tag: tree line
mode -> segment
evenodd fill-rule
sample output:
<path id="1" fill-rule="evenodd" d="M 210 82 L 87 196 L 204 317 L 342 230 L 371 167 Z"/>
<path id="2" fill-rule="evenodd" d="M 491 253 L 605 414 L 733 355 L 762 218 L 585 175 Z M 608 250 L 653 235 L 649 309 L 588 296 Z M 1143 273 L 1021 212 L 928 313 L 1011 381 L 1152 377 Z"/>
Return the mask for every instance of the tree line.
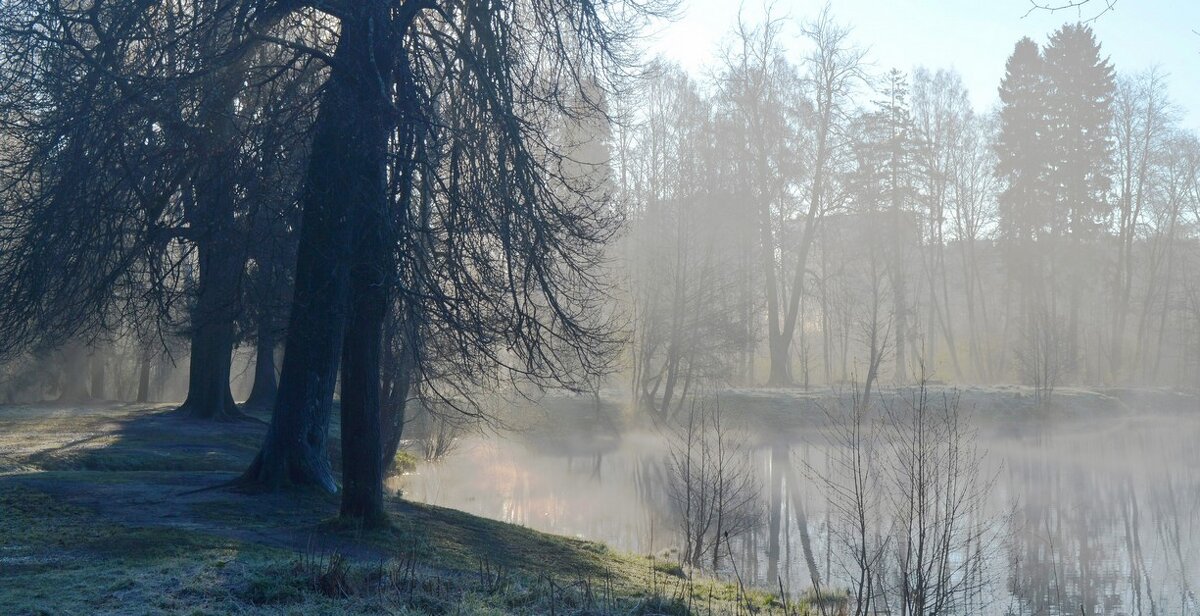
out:
<path id="1" fill-rule="evenodd" d="M 949 69 L 871 71 L 847 27 L 838 24 L 827 11 L 797 27 L 770 14 L 756 23 L 744 21 L 733 30 L 720 60 L 702 81 L 665 62 L 654 66 L 643 95 L 623 111 L 638 121 L 619 129 L 613 158 L 629 228 L 620 248 L 632 321 L 630 390 L 637 406 L 665 416 L 679 413 L 688 391 L 707 383 L 804 387 L 858 382 L 869 400 L 873 385 L 914 383 L 924 370 L 935 380 L 975 383 L 1026 383 L 1043 399 L 1058 385 L 1193 387 L 1200 370 L 1200 279 L 1196 278 L 1200 143 L 1168 98 L 1166 76 L 1157 69 L 1122 75 L 1115 70 L 1087 24 L 1065 24 L 1040 45 L 1027 37 L 1015 43 L 994 110 L 974 109 L 960 75 Z"/>

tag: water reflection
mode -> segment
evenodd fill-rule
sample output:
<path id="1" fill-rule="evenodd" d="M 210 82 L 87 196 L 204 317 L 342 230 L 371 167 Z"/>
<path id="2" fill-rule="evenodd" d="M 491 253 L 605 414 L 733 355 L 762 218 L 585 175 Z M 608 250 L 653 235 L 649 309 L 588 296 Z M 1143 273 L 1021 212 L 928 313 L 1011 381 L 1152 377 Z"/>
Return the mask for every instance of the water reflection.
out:
<path id="1" fill-rule="evenodd" d="M 977 596 L 970 613 L 1048 615 L 1089 614 L 1168 615 L 1200 613 L 1195 589 L 1200 580 L 1200 421 L 1187 415 L 1072 423 L 1015 434 L 994 432 L 980 437 L 988 466 L 998 479 L 988 505 L 1003 525 L 992 534 L 1004 540 L 996 548 L 988 570 L 974 573 L 992 581 L 990 594 Z M 678 547 L 676 518 L 666 488 L 668 446 L 662 437 L 650 431 L 602 438 L 602 445 L 543 446 L 532 438 L 471 437 L 451 457 L 394 482 L 411 499 L 454 508 L 548 532 L 604 541 L 620 550 L 657 554 Z M 835 525 L 820 486 L 802 470 L 828 468 L 837 457 L 816 430 L 799 439 L 755 448 L 753 461 L 762 491 L 762 523 L 729 546 L 742 577 L 760 586 L 774 588 L 781 582 L 792 593 L 818 582 L 828 588 L 845 588 L 847 577 L 837 552 Z"/>
<path id="2" fill-rule="evenodd" d="M 1200 611 L 1193 589 L 1200 576 L 1197 555 L 1200 545 L 1196 524 L 1200 515 L 1200 483 L 1195 472 L 1200 462 L 1197 451 L 1195 422 L 1189 418 L 1157 418 L 1122 421 L 1080 434 L 1060 433 L 1016 443 L 1003 443 L 1008 489 L 1021 500 L 1008 556 L 1008 589 L 1014 597 L 1014 613 L 1041 614 L 1186 614 Z"/>

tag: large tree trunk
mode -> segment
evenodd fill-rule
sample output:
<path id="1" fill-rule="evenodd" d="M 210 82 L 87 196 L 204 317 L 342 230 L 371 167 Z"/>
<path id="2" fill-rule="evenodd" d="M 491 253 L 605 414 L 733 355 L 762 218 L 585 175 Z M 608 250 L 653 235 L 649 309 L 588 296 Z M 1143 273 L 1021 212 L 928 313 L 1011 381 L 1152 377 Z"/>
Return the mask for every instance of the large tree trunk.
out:
<path id="1" fill-rule="evenodd" d="M 767 383 L 767 387 L 788 387 L 793 384 L 790 359 L 790 340 L 785 339 L 780 335 L 769 336 L 770 370 Z"/>
<path id="2" fill-rule="evenodd" d="M 250 395 L 242 406 L 249 409 L 268 409 L 273 405 L 278 391 L 278 385 L 274 358 L 276 343 L 275 335 L 266 319 L 262 319 L 259 323 L 256 344 L 256 355 L 253 382 Z"/>
<path id="3" fill-rule="evenodd" d="M 357 19 L 343 21 L 342 43 L 352 45 L 349 61 L 355 70 L 357 94 L 350 114 L 357 122 L 351 133 L 357 135 L 354 148 L 344 164 L 357 175 L 350 194 L 354 220 L 349 312 L 342 357 L 341 420 L 343 490 L 340 514 L 367 527 L 386 525 L 387 517 L 383 507 L 383 478 L 390 459 L 384 459 L 384 427 L 381 409 L 381 364 L 383 327 L 388 307 L 388 289 L 392 276 L 392 245 L 389 238 L 387 157 L 389 137 L 393 128 L 391 103 L 379 89 L 379 76 L 392 76 L 390 60 L 395 54 L 387 43 L 389 26 L 379 2 L 364 6 Z"/>
<path id="4" fill-rule="evenodd" d="M 343 513 L 376 520 L 375 509 L 382 515 L 382 502 L 372 492 L 381 489 L 378 394 L 378 344 L 382 314 L 373 293 L 383 293 L 382 284 L 367 292 L 376 269 L 355 265 L 355 298 L 349 340 L 345 340 L 352 249 L 359 265 L 379 255 L 372 242 L 353 242 L 354 231 L 382 215 L 385 154 L 389 125 L 385 116 L 387 87 L 381 91 L 379 79 L 391 76 L 374 62 L 391 56 L 371 47 L 386 40 L 387 19 L 380 15 L 378 3 L 365 3 L 342 20 L 342 31 L 317 117 L 303 197 L 303 214 L 294 292 L 277 399 L 264 444 L 242 481 L 269 489 L 291 486 L 317 486 L 336 493 L 326 442 L 339 360 L 345 348 L 352 357 L 344 384 L 342 449 L 351 456 L 342 476 L 351 493 L 344 496 Z"/>
<path id="5" fill-rule="evenodd" d="M 88 359 L 89 363 L 91 376 L 90 389 L 91 397 L 96 400 L 105 400 L 108 398 L 105 386 L 105 359 L 103 351 L 97 347 L 93 347 Z"/>
<path id="6" fill-rule="evenodd" d="M 360 519 L 366 527 L 386 524 L 382 501 L 384 462 L 381 443 L 380 378 L 381 332 L 387 303 L 385 281 L 388 248 L 382 237 L 383 232 L 382 217 L 373 221 L 356 248 L 355 263 L 351 270 L 351 293 L 350 316 L 343 345 L 341 419 L 343 490 L 341 512 L 342 517 Z"/>
<path id="7" fill-rule="evenodd" d="M 391 394 L 381 406 L 381 424 L 382 460 L 385 471 L 391 469 L 401 442 L 407 417 L 407 409 L 408 393 L 411 389 L 411 377 L 405 377 L 402 383 L 395 384 Z"/>
<path id="8" fill-rule="evenodd" d="M 764 278 L 767 313 L 767 335 L 770 369 L 767 384 L 771 386 L 781 386 L 790 383 L 790 371 L 787 362 L 788 349 L 782 342 L 779 334 L 780 310 L 779 289 L 776 271 L 775 250 L 775 239 L 772 224 L 769 201 L 764 196 L 759 207 L 760 248 Z"/>
<path id="9" fill-rule="evenodd" d="M 151 368 L 152 364 L 150 351 L 144 350 L 139 360 L 139 375 L 136 402 L 141 403 L 145 403 L 149 401 L 149 395 Z"/>
<path id="10" fill-rule="evenodd" d="M 809 206 L 804 219 L 805 224 L 797 252 L 796 263 L 790 292 L 780 328 L 776 333 L 776 342 L 771 348 L 771 367 L 768 386 L 784 387 L 793 385 L 791 370 L 791 348 L 799 316 L 800 299 L 804 291 L 804 281 L 806 276 L 809 256 L 823 212 L 825 162 L 827 158 L 827 138 L 830 121 L 826 116 L 818 132 L 816 159 L 809 195 Z"/>
<path id="11" fill-rule="evenodd" d="M 194 209 L 187 215 L 193 231 L 199 262 L 198 290 L 192 317 L 188 395 L 180 410 L 195 418 L 225 420 L 244 417 L 237 407 L 230 390 L 230 375 L 235 336 L 234 322 L 240 309 L 240 285 L 246 258 L 237 216 L 237 190 L 236 165 L 240 143 L 235 117 L 235 103 L 242 86 L 243 69 L 239 61 L 212 83 L 198 104 L 200 135 L 198 146 L 208 155 L 195 177 Z M 217 28 L 207 34 L 204 46 L 210 54 L 225 44 L 223 28 Z M 204 11 L 216 10 L 216 6 L 205 6 Z"/>
<path id="12" fill-rule="evenodd" d="M 241 260 L 233 243 L 213 232 L 210 239 L 198 244 L 200 263 L 200 282 L 196 307 L 193 314 L 188 389 L 188 395 L 180 410 L 193 417 L 205 419 L 230 420 L 241 416 L 231 393 L 230 384 L 231 361 L 234 342 L 234 316 L 236 311 L 238 279 L 241 273 Z"/>
<path id="13" fill-rule="evenodd" d="M 60 394 L 56 401 L 63 403 L 74 403 L 90 401 L 91 397 L 90 390 L 88 386 L 88 359 L 82 344 L 69 344 L 61 351 L 63 359 L 63 373 L 59 388 Z"/>

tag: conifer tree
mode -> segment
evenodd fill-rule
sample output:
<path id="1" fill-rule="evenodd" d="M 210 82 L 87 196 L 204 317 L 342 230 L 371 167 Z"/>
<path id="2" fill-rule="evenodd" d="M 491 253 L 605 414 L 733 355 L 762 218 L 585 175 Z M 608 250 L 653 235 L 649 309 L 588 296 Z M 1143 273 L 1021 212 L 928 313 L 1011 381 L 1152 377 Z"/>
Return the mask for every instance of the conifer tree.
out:
<path id="1" fill-rule="evenodd" d="M 1048 225 L 1046 138 L 1044 107 L 1045 85 L 1043 61 L 1037 44 L 1028 38 L 1021 38 L 1007 62 L 1006 73 L 999 90 L 1001 105 L 999 116 L 1000 126 L 994 147 L 997 157 L 996 174 L 1004 186 L 999 198 L 1002 237 L 1020 254 L 1030 241 L 1042 236 Z"/>
<path id="2" fill-rule="evenodd" d="M 1057 243 L 1059 250 L 1052 261 L 1051 284 L 1066 289 L 1068 327 L 1065 351 L 1072 358 L 1082 356 L 1080 314 L 1084 286 L 1097 274 L 1087 241 L 1099 235 L 1109 213 L 1107 204 L 1113 166 L 1113 146 L 1111 137 L 1112 103 L 1115 92 L 1114 70 L 1107 59 L 1101 57 L 1100 47 L 1089 26 L 1078 24 L 1065 24 L 1051 36 L 1044 53 L 1046 82 L 1046 133 L 1052 181 L 1050 188 L 1054 203 L 1053 233 L 1068 240 Z M 1099 367 L 1085 365 L 1085 374 L 1099 375 Z"/>
<path id="3" fill-rule="evenodd" d="M 1056 231 L 1077 237 L 1093 236 L 1098 230 L 1106 213 L 1106 196 L 1110 185 L 1113 151 L 1111 133 L 1112 103 L 1115 92 L 1114 70 L 1108 60 L 1100 56 L 1100 47 L 1090 27 L 1082 24 L 1066 24 L 1052 35 L 1044 53 L 1044 68 L 1047 86 L 1045 104 L 1047 137 L 1054 181 L 1052 188 L 1058 205 L 1055 222 Z"/>

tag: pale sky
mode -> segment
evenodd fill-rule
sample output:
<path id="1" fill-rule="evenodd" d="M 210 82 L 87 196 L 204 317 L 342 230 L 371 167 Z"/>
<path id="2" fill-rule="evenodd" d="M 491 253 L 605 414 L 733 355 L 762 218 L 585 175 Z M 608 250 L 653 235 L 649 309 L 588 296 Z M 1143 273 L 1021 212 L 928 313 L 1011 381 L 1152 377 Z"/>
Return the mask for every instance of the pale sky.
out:
<path id="1" fill-rule="evenodd" d="M 835 20 L 852 28 L 851 41 L 869 50 L 868 58 L 877 74 L 894 67 L 910 73 L 915 66 L 958 69 L 977 109 L 988 110 L 998 101 L 996 92 L 1004 72 L 1005 61 L 1019 38 L 1026 35 L 1042 45 L 1062 23 L 1079 20 L 1081 13 L 1072 8 L 1052 13 L 1038 10 L 1026 16 L 1030 0 L 830 0 Z M 1092 22 L 1103 53 L 1108 55 L 1119 73 L 1133 73 L 1157 65 L 1167 73 L 1171 97 L 1181 110 L 1181 125 L 1200 130 L 1200 34 L 1200 0 L 1117 0 L 1115 7 Z M 739 0 L 681 0 L 679 20 L 658 26 L 649 43 L 652 52 L 664 55 L 699 77 L 705 66 L 711 65 L 737 20 Z M 787 38 L 799 41 L 797 22 L 817 15 L 825 0 L 775 0 L 775 13 L 791 17 Z M 744 13 L 753 24 L 763 13 L 763 0 L 744 0 Z M 1081 9 L 1083 20 L 1092 18 L 1105 0 L 1093 0 Z"/>

